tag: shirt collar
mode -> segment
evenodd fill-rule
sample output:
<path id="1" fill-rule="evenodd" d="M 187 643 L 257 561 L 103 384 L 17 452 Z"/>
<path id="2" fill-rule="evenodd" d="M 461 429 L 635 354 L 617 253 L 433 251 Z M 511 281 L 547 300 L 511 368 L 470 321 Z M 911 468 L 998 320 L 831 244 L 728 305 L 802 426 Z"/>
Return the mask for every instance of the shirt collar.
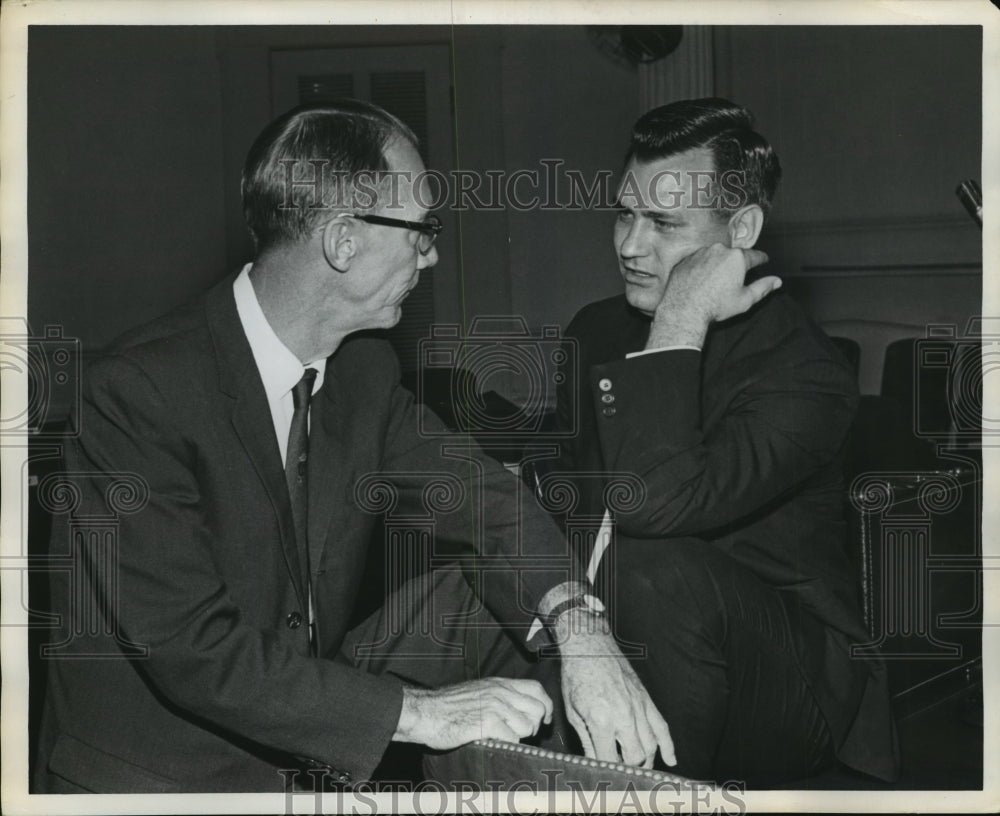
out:
<path id="1" fill-rule="evenodd" d="M 311 393 L 316 394 L 323 384 L 325 364 L 324 358 L 304 365 L 288 347 L 281 341 L 268 322 L 261 308 L 249 277 L 252 264 L 248 262 L 234 281 L 233 288 L 237 311 L 245 334 L 249 343 L 269 401 L 278 400 L 291 391 L 302 377 L 306 367 L 314 368 L 318 373 Z"/>

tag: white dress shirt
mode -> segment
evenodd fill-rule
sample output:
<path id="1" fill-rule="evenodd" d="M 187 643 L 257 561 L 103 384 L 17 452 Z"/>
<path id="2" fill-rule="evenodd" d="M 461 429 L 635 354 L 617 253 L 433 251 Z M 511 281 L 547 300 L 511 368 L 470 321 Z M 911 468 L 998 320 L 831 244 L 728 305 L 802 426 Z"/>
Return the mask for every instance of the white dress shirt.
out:
<path id="1" fill-rule="evenodd" d="M 248 262 L 234 282 L 233 289 L 238 314 L 263 383 L 283 464 L 285 460 L 294 407 L 292 391 L 303 375 L 306 367 L 314 368 L 317 372 L 312 391 L 313 396 L 321 389 L 324 379 L 325 359 L 313 361 L 305 365 L 280 340 L 268 322 L 261 308 L 249 277 L 252 265 Z"/>

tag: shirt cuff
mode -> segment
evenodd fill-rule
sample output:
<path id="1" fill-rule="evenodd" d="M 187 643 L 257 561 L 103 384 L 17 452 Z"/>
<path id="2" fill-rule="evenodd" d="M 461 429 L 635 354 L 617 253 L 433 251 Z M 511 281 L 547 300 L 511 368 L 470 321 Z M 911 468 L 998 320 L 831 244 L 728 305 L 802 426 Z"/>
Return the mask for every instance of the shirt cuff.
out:
<path id="1" fill-rule="evenodd" d="M 601 525 L 597 534 L 586 573 L 588 582 L 593 586 L 600 563 L 611 541 L 611 518 L 609 510 L 605 510 Z M 530 642 L 543 628 L 543 622 L 537 617 L 533 620 L 525 641 Z"/>
<path id="2" fill-rule="evenodd" d="M 639 351 L 626 354 L 625 360 L 640 356 L 673 350 L 691 350 L 700 352 L 702 350 L 700 347 L 692 345 L 675 345 Z"/>

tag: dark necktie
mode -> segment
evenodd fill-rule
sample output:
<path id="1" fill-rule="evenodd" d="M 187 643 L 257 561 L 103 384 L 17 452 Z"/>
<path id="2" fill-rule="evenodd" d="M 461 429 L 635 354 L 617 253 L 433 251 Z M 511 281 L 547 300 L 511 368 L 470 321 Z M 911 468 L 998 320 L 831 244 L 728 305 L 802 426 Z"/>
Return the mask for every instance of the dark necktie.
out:
<path id="1" fill-rule="evenodd" d="M 285 471 L 293 515 L 297 548 L 301 565 L 305 568 L 307 583 L 307 591 L 311 594 L 311 577 L 307 539 L 308 519 L 307 492 L 308 428 L 309 403 L 317 371 L 312 368 L 306 368 L 302 377 L 292 391 L 294 410 L 290 429 L 285 462 Z M 311 596 L 308 601 L 311 607 Z"/>

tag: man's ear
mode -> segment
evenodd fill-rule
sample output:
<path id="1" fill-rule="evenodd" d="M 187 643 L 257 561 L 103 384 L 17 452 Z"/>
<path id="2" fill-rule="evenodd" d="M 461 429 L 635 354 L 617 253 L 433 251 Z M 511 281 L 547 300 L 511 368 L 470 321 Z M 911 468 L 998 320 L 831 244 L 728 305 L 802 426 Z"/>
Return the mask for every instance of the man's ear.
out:
<path id="1" fill-rule="evenodd" d="M 353 219 L 345 218 L 336 218 L 324 225 L 321 236 L 324 258 L 331 267 L 342 274 L 348 271 L 359 251 L 358 240 Z"/>
<path id="2" fill-rule="evenodd" d="M 751 204 L 742 208 L 732 215 L 728 223 L 730 246 L 735 248 L 748 249 L 754 246 L 763 227 L 764 215 L 760 205 Z"/>

